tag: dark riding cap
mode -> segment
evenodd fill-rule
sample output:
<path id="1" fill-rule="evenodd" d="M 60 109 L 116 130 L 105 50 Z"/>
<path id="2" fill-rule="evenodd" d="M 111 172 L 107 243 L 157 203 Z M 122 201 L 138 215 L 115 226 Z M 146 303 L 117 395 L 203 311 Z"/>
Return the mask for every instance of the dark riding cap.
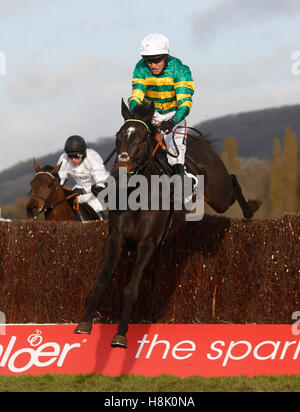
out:
<path id="1" fill-rule="evenodd" d="M 82 154 L 84 158 L 86 156 L 86 152 L 87 146 L 85 141 L 81 136 L 75 135 L 74 136 L 70 136 L 67 140 L 65 144 L 65 149 L 64 147 L 65 152 L 69 155 L 75 155 Z"/>

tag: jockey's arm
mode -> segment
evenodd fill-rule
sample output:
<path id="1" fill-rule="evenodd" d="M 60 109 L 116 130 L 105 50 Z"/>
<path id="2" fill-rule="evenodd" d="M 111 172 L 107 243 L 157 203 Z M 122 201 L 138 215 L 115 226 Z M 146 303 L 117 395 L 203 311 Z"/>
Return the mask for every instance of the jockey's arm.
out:
<path id="1" fill-rule="evenodd" d="M 57 163 L 57 164 L 61 164 L 61 166 L 58 173 L 60 180 L 61 187 L 62 186 L 64 186 L 68 178 L 68 172 L 66 155 L 63 153 L 60 157 Z"/>
<path id="2" fill-rule="evenodd" d="M 91 173 L 92 178 L 95 183 L 91 186 L 91 190 L 94 194 L 97 193 L 96 196 L 105 186 L 105 182 L 108 177 L 109 177 L 109 173 L 106 169 L 103 163 L 103 161 L 100 155 L 96 152 L 95 151 L 92 155 L 90 160 L 92 168 Z"/>
<path id="3" fill-rule="evenodd" d="M 94 195 L 95 196 L 97 197 L 102 190 L 106 187 L 106 183 L 97 183 L 99 184 L 95 184 L 91 186 L 91 191 Z"/>
<path id="4" fill-rule="evenodd" d="M 174 87 L 176 94 L 177 105 L 177 109 L 175 114 L 172 118 L 175 125 L 183 121 L 189 114 L 191 110 L 192 106 L 192 97 L 194 93 L 195 88 L 195 84 L 193 80 L 191 72 L 188 66 L 182 65 L 181 69 L 178 72 L 174 81 Z"/>

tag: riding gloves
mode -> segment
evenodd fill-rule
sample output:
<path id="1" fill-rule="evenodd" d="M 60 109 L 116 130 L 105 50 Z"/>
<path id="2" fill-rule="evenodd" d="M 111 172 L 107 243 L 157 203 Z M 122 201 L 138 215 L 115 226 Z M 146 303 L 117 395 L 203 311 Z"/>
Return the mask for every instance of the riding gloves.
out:
<path id="1" fill-rule="evenodd" d="M 175 125 L 175 123 L 171 118 L 170 120 L 164 121 L 159 125 L 159 129 L 167 134 L 171 133 Z"/>
<path id="2" fill-rule="evenodd" d="M 86 193 L 86 191 L 82 188 L 74 188 L 73 190 L 76 194 L 80 196 L 81 195 L 87 194 Z"/>
<path id="3" fill-rule="evenodd" d="M 91 192 L 95 195 L 93 196 L 97 197 L 101 191 L 105 188 L 105 184 L 101 184 L 99 185 L 93 184 L 91 187 Z"/>

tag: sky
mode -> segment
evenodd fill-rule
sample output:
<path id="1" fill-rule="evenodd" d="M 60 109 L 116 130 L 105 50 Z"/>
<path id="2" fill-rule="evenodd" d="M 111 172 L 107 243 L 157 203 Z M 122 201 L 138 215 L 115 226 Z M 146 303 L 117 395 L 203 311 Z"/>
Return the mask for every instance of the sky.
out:
<path id="1" fill-rule="evenodd" d="M 300 0 L 181 0 L 153 0 L 146 2 L 130 0 L 0 0 L 0 129 L 1 155 L 0 172 L 19 162 L 62 150 L 68 136 L 78 134 L 91 143 L 102 137 L 114 136 L 123 123 L 121 112 L 121 98 L 126 100 L 130 97 L 132 73 L 140 57 L 140 42 L 151 32 L 162 33 L 170 39 L 171 55 L 179 58 L 190 67 L 196 86 L 192 110 L 187 120 L 191 127 L 203 121 L 230 114 L 300 103 L 300 77 L 292 73 L 292 54 L 300 50 Z"/>

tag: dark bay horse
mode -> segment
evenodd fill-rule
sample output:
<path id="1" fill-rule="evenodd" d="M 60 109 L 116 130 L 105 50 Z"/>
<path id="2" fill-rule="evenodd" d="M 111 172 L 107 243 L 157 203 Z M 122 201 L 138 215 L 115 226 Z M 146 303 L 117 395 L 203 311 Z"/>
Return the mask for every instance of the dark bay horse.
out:
<path id="1" fill-rule="evenodd" d="M 79 212 L 72 207 L 72 202 L 67 201 L 75 198 L 76 194 L 72 192 L 66 196 L 64 188 L 60 184 L 60 180 L 58 173 L 60 165 L 54 167 L 48 166 L 41 168 L 34 158 L 33 162 L 36 173 L 31 183 L 30 199 L 26 206 L 27 212 L 27 217 L 33 219 L 37 219 L 40 214 L 44 213 L 46 221 L 85 220 L 94 220 L 99 218 L 88 205 L 84 205 L 84 209 L 81 210 L 81 214 L 79 217 Z"/>
<path id="2" fill-rule="evenodd" d="M 110 211 L 109 232 L 105 247 L 103 266 L 96 282 L 94 293 L 85 314 L 75 329 L 75 333 L 91 333 L 93 319 L 96 313 L 100 298 L 105 288 L 110 282 L 119 261 L 123 247 L 128 244 L 136 249 L 136 258 L 132 272 L 132 277 L 124 291 L 123 300 L 123 309 L 117 333 L 112 340 L 111 346 L 127 348 L 127 341 L 126 336 L 130 313 L 137 298 L 139 285 L 145 269 L 163 238 L 170 222 L 170 210 L 116 210 Z M 123 100 L 122 102 L 122 115 L 125 122 L 117 134 L 116 147 L 119 162 L 115 166 L 112 174 L 116 179 L 118 185 L 117 174 L 118 166 L 125 166 L 129 175 L 142 174 L 149 180 L 151 176 L 159 174 L 159 169 L 153 153 L 157 143 L 155 139 L 156 127 L 151 124 L 155 109 L 153 105 L 141 104 L 131 113 Z M 205 199 L 210 206 L 219 213 L 224 213 L 237 199 L 246 218 L 251 218 L 260 205 L 259 201 L 246 201 L 236 178 L 230 176 L 219 156 L 203 138 L 195 140 L 188 137 L 186 161 L 197 175 L 203 174 L 205 179 Z"/>

